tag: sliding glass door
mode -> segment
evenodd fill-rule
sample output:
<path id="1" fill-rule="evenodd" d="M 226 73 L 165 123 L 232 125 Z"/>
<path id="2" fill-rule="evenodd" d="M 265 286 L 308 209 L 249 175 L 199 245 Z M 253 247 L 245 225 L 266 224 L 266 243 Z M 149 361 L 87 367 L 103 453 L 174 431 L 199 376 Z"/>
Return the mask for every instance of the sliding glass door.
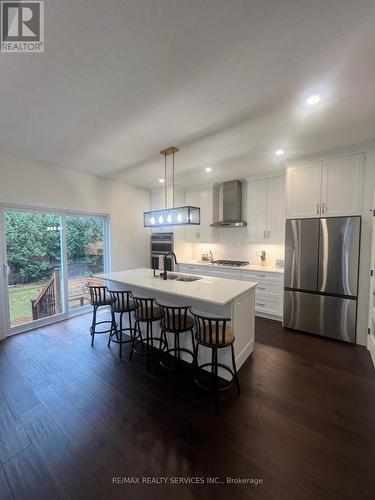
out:
<path id="1" fill-rule="evenodd" d="M 90 301 L 84 286 L 88 280 L 94 280 L 93 274 L 109 271 L 108 246 L 108 217 L 37 210 L 9 209 L 2 208 L 0 212 L 0 263 L 3 271 L 0 275 L 0 337 L 68 317 L 70 312 L 82 312 Z"/>
<path id="2" fill-rule="evenodd" d="M 62 259 L 61 228 L 61 218 L 60 214 L 16 211 L 5 211 L 4 216 L 4 232 L 6 251 L 5 273 L 7 289 L 8 314 L 10 327 L 29 323 L 39 319 L 53 316 L 63 312 L 61 277 Z"/>
<path id="3" fill-rule="evenodd" d="M 88 280 L 93 281 L 92 274 L 105 272 L 105 252 L 106 230 L 106 219 L 102 217 L 98 217 L 79 215 L 66 215 L 67 265 L 68 289 L 68 306 L 70 310 L 79 308 L 88 304 L 89 298 L 85 286 Z"/>

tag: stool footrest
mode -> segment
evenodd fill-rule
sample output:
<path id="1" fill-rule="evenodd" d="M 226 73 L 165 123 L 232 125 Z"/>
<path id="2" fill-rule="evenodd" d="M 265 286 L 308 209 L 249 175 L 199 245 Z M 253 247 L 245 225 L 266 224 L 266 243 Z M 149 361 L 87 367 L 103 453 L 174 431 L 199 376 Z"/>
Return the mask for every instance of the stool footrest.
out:
<path id="1" fill-rule="evenodd" d="M 90 330 L 91 336 L 94 332 L 94 334 L 100 334 L 111 333 L 113 329 L 112 328 L 112 321 L 110 320 L 103 320 L 105 321 L 96 322 L 95 324 L 95 328 L 94 328 L 91 326 L 89 330 Z M 96 329 L 97 326 L 103 324 L 110 324 L 111 326 L 111 328 L 106 330 L 98 331 Z"/>
<path id="2" fill-rule="evenodd" d="M 234 386 L 235 382 L 235 375 L 234 371 L 227 366 L 219 363 L 216 364 L 216 365 L 230 373 L 232 375 L 232 379 L 229 381 L 222 387 L 209 387 L 203 383 L 198 380 L 196 375 L 194 378 L 195 383 L 201 388 L 209 392 L 217 392 L 215 391 L 222 392 L 228 390 Z M 206 367 L 211 367 L 215 365 L 214 363 L 205 363 L 197 367 L 198 371 Z M 210 372 L 205 372 L 207 376 L 215 376 Z"/>
<path id="3" fill-rule="evenodd" d="M 135 341 L 133 348 L 133 352 L 142 357 L 151 356 L 160 356 L 160 354 L 164 351 L 167 346 L 164 340 L 162 340 L 163 349 L 156 348 L 158 347 L 154 347 L 149 344 L 147 344 L 147 339 L 140 339 Z M 149 342 L 154 341 L 160 344 L 160 338 L 156 337 L 150 337 L 148 338 Z M 136 347 L 141 343 L 145 350 L 145 352 L 141 352 L 136 349 Z M 151 351 L 156 351 L 154 352 Z"/>
<path id="4" fill-rule="evenodd" d="M 133 335 L 135 335 L 137 331 L 133 328 L 127 327 L 128 328 L 123 328 L 122 331 L 118 330 L 113 330 L 110 334 L 110 342 L 112 342 L 118 344 L 125 344 L 133 341 Z M 125 333 L 126 332 L 130 332 L 130 338 L 122 341 L 117 338 L 118 337 L 119 337 L 121 333 Z"/>
<path id="5" fill-rule="evenodd" d="M 169 348 L 161 354 L 159 362 L 162 367 L 168 370 L 172 370 L 174 369 L 162 362 L 162 359 L 169 354 L 173 352 L 184 352 L 192 356 L 193 360 L 194 358 L 194 352 L 186 348 Z M 178 361 L 179 357 L 175 356 L 174 355 L 175 361 Z"/>

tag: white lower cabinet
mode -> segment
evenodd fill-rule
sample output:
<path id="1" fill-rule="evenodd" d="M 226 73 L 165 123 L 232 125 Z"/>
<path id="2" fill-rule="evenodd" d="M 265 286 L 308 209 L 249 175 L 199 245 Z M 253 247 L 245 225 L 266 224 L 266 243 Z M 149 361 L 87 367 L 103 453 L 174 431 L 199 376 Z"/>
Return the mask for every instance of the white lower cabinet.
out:
<path id="1" fill-rule="evenodd" d="M 283 313 L 283 289 L 284 275 L 281 273 L 263 272 L 259 271 L 243 270 L 241 272 L 241 280 L 254 281 L 258 283 L 256 290 L 255 303 L 255 309 L 256 315 L 268 317 L 275 319 L 281 320 Z"/>
<path id="2" fill-rule="evenodd" d="M 204 266 L 206 276 L 207 275 L 222 278 L 237 280 L 241 280 L 241 276 L 239 270 L 233 269 Z"/>
<path id="3" fill-rule="evenodd" d="M 178 271 L 182 273 L 184 272 L 190 274 L 204 274 L 204 266 L 189 264 L 179 264 L 178 267 Z"/>
<path id="4" fill-rule="evenodd" d="M 283 273 L 264 271 L 260 271 L 246 270 L 238 268 L 221 268 L 210 265 L 178 264 L 178 271 L 193 274 L 211 276 L 229 279 L 234 279 L 254 282 L 258 283 L 256 288 L 255 299 L 255 315 L 265 317 L 281 321 L 283 313 L 283 291 L 284 277 Z"/>

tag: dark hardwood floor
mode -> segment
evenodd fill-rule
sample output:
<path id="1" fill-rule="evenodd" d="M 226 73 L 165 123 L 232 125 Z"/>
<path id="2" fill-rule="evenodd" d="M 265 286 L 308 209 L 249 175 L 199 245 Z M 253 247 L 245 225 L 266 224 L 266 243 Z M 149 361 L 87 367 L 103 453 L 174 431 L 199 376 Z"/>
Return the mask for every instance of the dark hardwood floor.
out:
<path id="1" fill-rule="evenodd" d="M 49 499 L 176 498 L 353 499 L 369 499 L 375 497 L 375 378 L 369 355 L 365 349 L 284 330 L 274 321 L 257 319 L 255 352 L 239 372 L 242 394 L 238 398 L 235 390 L 222 395 L 220 413 L 215 417 L 207 395 L 186 386 L 176 389 L 172 374 L 163 372 L 147 374 L 143 362 L 136 358 L 130 363 L 126 354 L 121 362 L 117 356 L 117 345 L 108 350 L 106 336 L 98 336 L 92 349 L 88 332 L 90 316 L 86 315 L 74 319 L 10 338 L 0 343 L 0 500 L 15 498 Z M 170 484 L 196 477 L 217 477 L 225 483 L 227 478 L 261 478 L 262 484 L 254 485 Z M 169 477 L 169 484 L 113 484 L 113 477 L 128 478 Z"/>

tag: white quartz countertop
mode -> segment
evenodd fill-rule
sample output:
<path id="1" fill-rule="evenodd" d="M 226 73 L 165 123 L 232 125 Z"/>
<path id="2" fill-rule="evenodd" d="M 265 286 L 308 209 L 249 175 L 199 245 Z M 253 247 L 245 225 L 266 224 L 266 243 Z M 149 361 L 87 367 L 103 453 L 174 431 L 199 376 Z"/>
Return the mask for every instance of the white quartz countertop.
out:
<path id="1" fill-rule="evenodd" d="M 222 305 L 229 303 L 242 294 L 256 287 L 256 282 L 234 280 L 208 276 L 201 276 L 201 279 L 193 282 L 180 282 L 172 280 L 163 280 L 158 277 L 154 277 L 151 269 L 142 268 L 131 270 L 100 274 L 96 274 L 94 277 L 129 286 L 130 290 L 133 287 L 138 287 L 153 291 L 186 298 L 190 298 L 199 301 Z M 188 273 L 180 273 L 186 275 Z"/>
<path id="2" fill-rule="evenodd" d="M 219 265 L 201 261 L 190 261 L 186 260 L 178 263 L 182 264 L 213 267 L 218 269 L 223 268 L 228 268 L 234 270 L 247 270 L 277 273 L 282 274 L 284 273 L 284 269 L 277 268 L 272 266 L 264 266 L 251 264 L 239 267 L 226 265 Z"/>

